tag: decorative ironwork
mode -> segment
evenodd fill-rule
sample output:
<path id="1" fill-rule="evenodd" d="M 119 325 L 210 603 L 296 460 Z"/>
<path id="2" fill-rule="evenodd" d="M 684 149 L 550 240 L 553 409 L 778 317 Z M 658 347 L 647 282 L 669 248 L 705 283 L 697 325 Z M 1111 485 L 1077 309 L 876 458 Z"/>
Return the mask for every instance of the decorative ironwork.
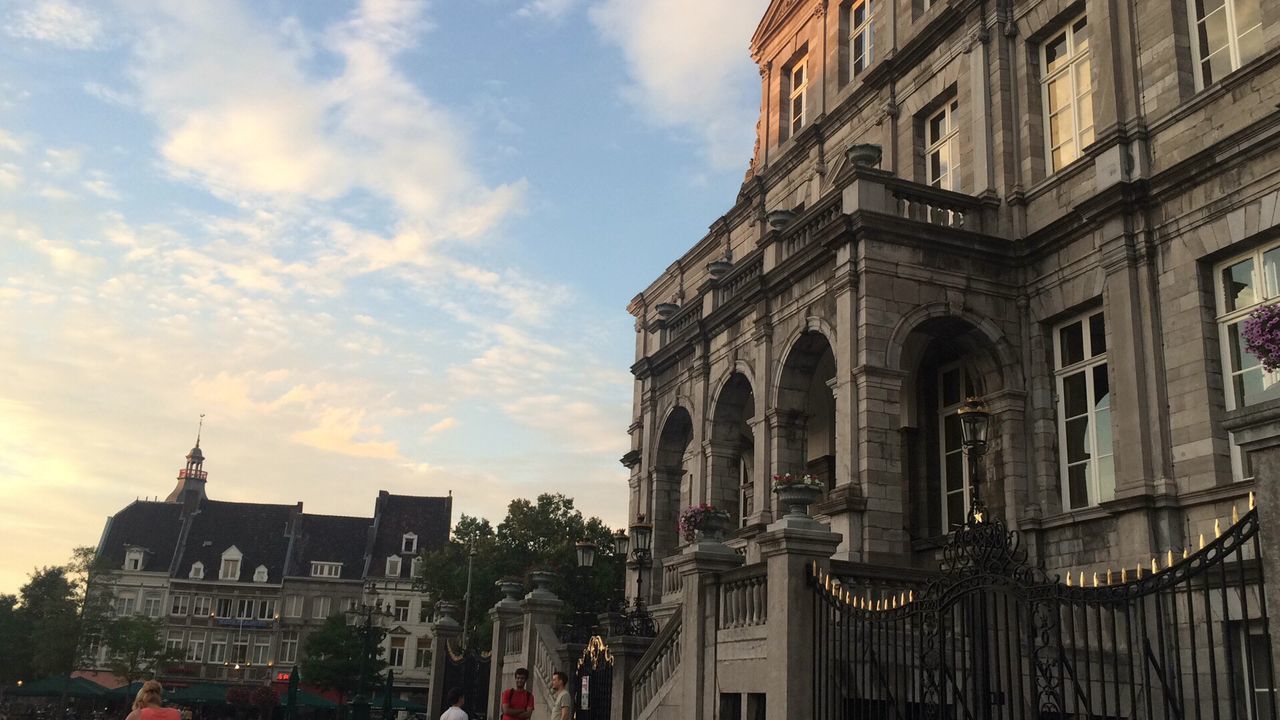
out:
<path id="1" fill-rule="evenodd" d="M 1224 718 L 1277 719 L 1276 683 L 1263 585 L 1257 515 L 1253 509 L 1195 553 L 1187 551 L 1116 574 L 1108 570 L 1060 580 L 1029 564 L 1017 536 L 997 520 L 984 519 L 980 510 L 954 533 L 943 553 L 942 574 L 919 594 L 859 593 L 814 565 L 809 572 L 814 592 L 815 625 L 813 702 L 815 718 L 968 718 L 979 720 L 1038 718 Z"/>
<path id="2" fill-rule="evenodd" d="M 576 670 L 577 683 L 573 689 L 577 720 L 608 720 L 611 716 L 613 680 L 613 658 L 603 639 L 596 635 L 591 637 L 577 661 Z"/>
<path id="3" fill-rule="evenodd" d="M 471 707 L 482 708 L 489 696 L 490 682 L 491 653 L 478 651 L 450 641 L 446 646 L 446 651 L 443 655 L 444 667 L 442 682 L 445 689 L 460 688 L 467 699 L 467 705 Z M 440 714 L 447 708 L 443 706 L 434 710 Z"/>
<path id="4" fill-rule="evenodd" d="M 641 599 L 637 598 L 632 602 L 625 599 L 618 604 L 618 612 L 614 615 L 610 624 L 610 635 L 617 636 L 627 636 L 651 638 L 657 635 L 657 623 Z"/>

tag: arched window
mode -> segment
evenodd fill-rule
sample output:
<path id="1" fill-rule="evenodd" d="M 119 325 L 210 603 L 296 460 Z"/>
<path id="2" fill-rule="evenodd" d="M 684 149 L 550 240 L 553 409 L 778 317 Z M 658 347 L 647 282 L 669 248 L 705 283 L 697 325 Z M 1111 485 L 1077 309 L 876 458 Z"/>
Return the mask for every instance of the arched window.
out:
<path id="1" fill-rule="evenodd" d="M 410 531 L 402 536 L 402 542 L 401 553 L 412 553 L 417 552 L 418 536 Z"/>
<path id="2" fill-rule="evenodd" d="M 241 568 L 242 553 L 233 545 L 222 554 L 219 575 L 219 580 L 239 580 Z"/>
<path id="3" fill-rule="evenodd" d="M 204 579 L 205 569 L 202 562 L 197 561 L 192 564 L 189 573 L 189 579 Z"/>
<path id="4" fill-rule="evenodd" d="M 751 420 L 755 412 L 755 397 L 748 379 L 742 373 L 734 373 L 729 377 L 716 399 L 711 430 L 709 467 L 710 471 L 710 502 L 716 507 L 730 513 L 732 526 L 742 526 L 754 511 L 754 454 L 755 442 Z"/>

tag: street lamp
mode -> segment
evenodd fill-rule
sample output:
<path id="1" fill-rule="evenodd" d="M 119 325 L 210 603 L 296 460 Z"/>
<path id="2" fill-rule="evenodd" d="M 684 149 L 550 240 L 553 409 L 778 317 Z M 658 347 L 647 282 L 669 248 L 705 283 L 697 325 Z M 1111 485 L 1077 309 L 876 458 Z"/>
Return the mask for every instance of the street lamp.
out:
<path id="1" fill-rule="evenodd" d="M 577 553 L 577 563 L 579 568 L 588 569 L 593 568 L 597 549 L 596 544 L 585 539 L 577 542 L 575 546 Z"/>
<path id="2" fill-rule="evenodd" d="M 981 458 L 986 452 L 988 445 L 988 435 L 991 415 L 981 398 L 969 397 L 958 411 L 961 427 L 963 449 L 968 459 L 971 493 L 969 514 L 972 521 L 981 522 L 984 508 L 981 500 L 979 475 Z"/>
<path id="3" fill-rule="evenodd" d="M 645 521 L 645 517 L 642 513 L 630 528 L 630 537 L 619 529 L 613 536 L 615 547 L 624 557 L 629 546 L 630 555 L 635 564 L 637 572 L 637 592 L 632 607 L 622 615 L 621 634 L 644 637 L 652 637 L 656 635 L 656 623 L 644 605 L 643 592 L 643 572 L 651 557 L 652 524 Z"/>
<path id="4" fill-rule="evenodd" d="M 613 546 L 616 554 L 621 557 L 625 557 L 628 551 L 630 539 L 622 528 L 618 528 L 612 536 Z"/>

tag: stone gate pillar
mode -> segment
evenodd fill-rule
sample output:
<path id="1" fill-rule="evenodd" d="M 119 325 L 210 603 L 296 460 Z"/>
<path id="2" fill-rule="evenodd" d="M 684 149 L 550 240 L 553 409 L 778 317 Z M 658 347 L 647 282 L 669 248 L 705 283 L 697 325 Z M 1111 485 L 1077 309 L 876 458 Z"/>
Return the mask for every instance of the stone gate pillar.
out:
<path id="1" fill-rule="evenodd" d="M 504 687 L 514 686 L 514 672 L 517 666 L 505 666 L 503 660 L 506 656 L 513 653 L 514 648 L 510 647 L 513 634 L 520 625 L 521 607 L 517 599 L 522 588 L 519 583 L 512 581 L 499 581 L 497 584 L 504 594 L 504 598 L 494 605 L 489 614 L 492 620 L 492 640 L 490 662 L 490 695 L 485 704 L 489 711 L 489 717 L 500 717 L 501 694 Z"/>
<path id="2" fill-rule="evenodd" d="M 700 540 L 687 546 L 670 568 L 681 575 L 683 594 L 680 643 L 680 670 L 682 718 L 688 720 L 710 720 L 715 717 L 718 685 L 715 678 L 717 650 L 717 616 L 720 573 L 742 566 L 745 559 L 719 541 Z"/>
<path id="3" fill-rule="evenodd" d="M 450 642 L 458 639 L 462 633 L 462 628 L 455 618 L 458 609 L 455 603 L 444 601 L 436 602 L 436 619 L 431 629 L 432 643 L 432 659 L 428 697 L 428 715 L 441 713 L 444 696 L 448 689 L 444 687 L 444 676 L 447 660 L 448 646 Z"/>

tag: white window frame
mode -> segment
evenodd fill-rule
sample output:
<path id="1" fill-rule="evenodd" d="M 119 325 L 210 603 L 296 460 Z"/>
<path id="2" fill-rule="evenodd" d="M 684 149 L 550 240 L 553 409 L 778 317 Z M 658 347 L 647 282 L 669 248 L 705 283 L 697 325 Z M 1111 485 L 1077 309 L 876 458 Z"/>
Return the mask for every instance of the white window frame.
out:
<path id="1" fill-rule="evenodd" d="M 1094 354 L 1090 322 L 1096 316 L 1103 317 L 1104 337 L 1108 334 L 1105 313 L 1101 308 L 1077 315 L 1052 327 L 1053 363 L 1055 383 L 1055 418 L 1058 436 L 1059 474 L 1063 511 L 1069 511 L 1092 507 L 1115 497 L 1114 428 L 1106 430 L 1112 439 L 1111 447 L 1104 452 L 1098 446 L 1099 424 L 1097 418 L 1098 409 L 1093 399 L 1095 395 L 1094 367 L 1105 366 L 1108 380 L 1108 398 L 1106 408 L 1109 425 L 1114 425 L 1113 384 L 1110 380 L 1109 352 L 1110 342 L 1098 355 Z M 1070 463 L 1068 458 L 1067 421 L 1086 417 L 1089 431 L 1086 435 L 1086 460 Z M 1065 379 L 1081 373 L 1085 376 L 1086 414 L 1066 418 Z M 1078 322 L 1081 326 L 1084 359 L 1066 366 L 1060 366 L 1062 356 L 1061 331 Z M 1086 464 L 1086 505 L 1078 506 L 1071 505 L 1069 467 Z M 1099 469 L 1104 458 L 1111 458 L 1111 477 L 1105 487 Z"/>
<path id="2" fill-rule="evenodd" d="M 192 632 L 186 646 L 186 653 L 185 658 L 187 662 L 202 663 L 204 659 L 205 634 Z"/>
<path id="3" fill-rule="evenodd" d="M 296 594 L 286 595 L 284 602 L 284 616 L 288 618 L 298 618 L 302 617 L 303 611 L 303 596 Z"/>
<path id="4" fill-rule="evenodd" d="M 1244 32 L 1238 32 L 1237 4 L 1240 0 L 1224 0 L 1222 7 L 1209 14 L 1224 13 L 1227 35 L 1227 45 L 1209 54 L 1211 56 L 1223 51 L 1227 51 L 1230 61 L 1230 70 L 1221 77 L 1215 77 L 1209 82 L 1205 83 L 1205 59 L 1201 42 L 1201 29 L 1206 23 L 1206 18 L 1197 17 L 1196 0 L 1188 0 L 1188 18 L 1190 34 L 1190 44 L 1192 48 L 1196 89 L 1200 91 L 1239 69 L 1244 65 L 1261 55 L 1261 52 L 1246 58 L 1241 55 L 1240 38 L 1251 32 L 1259 33 L 1258 46 L 1262 50 L 1264 40 L 1261 36 L 1263 32 L 1263 11 L 1262 4 L 1269 0 L 1252 0 L 1258 2 L 1258 24 L 1245 29 Z"/>
<path id="5" fill-rule="evenodd" d="M 388 664 L 393 667 L 399 668 L 403 668 L 407 651 L 407 639 L 403 636 L 393 636 L 389 639 L 388 646 Z M 395 645 L 398 640 L 399 646 Z"/>
<path id="6" fill-rule="evenodd" d="M 971 500 L 971 480 L 968 459 L 964 454 L 963 447 L 949 451 L 946 445 L 946 417 L 957 416 L 966 399 L 966 386 L 973 385 L 972 380 L 963 362 L 958 361 L 941 366 L 937 370 L 938 422 L 939 496 L 941 504 L 941 521 L 943 534 L 949 533 L 952 526 L 965 521 Z M 947 455 L 958 452 L 961 456 L 962 486 L 960 490 L 947 491 L 946 465 Z M 954 370 L 960 372 L 960 390 L 958 402 L 945 405 L 944 382 L 944 375 Z M 948 503 L 948 496 L 958 492 L 962 495 L 962 518 L 949 518 Z"/>
<path id="7" fill-rule="evenodd" d="M 386 558 L 385 573 L 387 577 L 399 577 L 402 569 L 402 559 L 398 556 L 390 556 Z"/>
<path id="8" fill-rule="evenodd" d="M 127 571 L 141 571 L 145 560 L 145 551 L 139 548 L 130 548 L 126 553 L 123 569 Z"/>
<path id="9" fill-rule="evenodd" d="M 929 115 L 925 120 L 925 154 L 926 180 L 928 185 L 946 190 L 957 190 L 959 149 L 958 148 L 958 99 L 953 97 L 946 101 L 939 110 Z M 938 176 L 934 176 L 933 159 L 935 155 L 945 159 L 946 173 Z M 933 136 L 934 120 L 942 117 L 944 131 L 937 137 Z"/>
<path id="10" fill-rule="evenodd" d="M 397 599 L 392 602 L 392 610 L 393 616 L 396 622 L 408 622 L 410 617 L 412 606 L 411 601 L 406 599 Z"/>
<path id="11" fill-rule="evenodd" d="M 150 593 L 143 596 L 142 614 L 150 618 L 159 618 L 162 613 L 162 598 L 160 594 L 156 593 Z"/>
<path id="12" fill-rule="evenodd" d="M 204 564 L 198 561 L 193 563 L 188 574 L 190 579 L 196 579 L 200 580 L 204 579 Z"/>
<path id="13" fill-rule="evenodd" d="M 806 53 L 798 59 L 787 68 L 788 86 L 788 113 L 787 117 L 789 130 L 788 137 L 794 137 L 807 125 L 808 105 L 807 99 L 810 75 L 807 65 L 810 56 Z M 798 70 L 802 81 L 797 85 L 796 80 Z M 795 111 L 797 98 L 799 102 L 799 112 Z"/>
<path id="14" fill-rule="evenodd" d="M 131 616 L 137 614 L 137 599 L 135 595 L 129 594 L 116 596 L 114 606 L 115 615 L 120 616 Z"/>
<path id="15" fill-rule="evenodd" d="M 207 663 L 221 663 L 226 661 L 228 656 L 228 637 L 226 633 L 213 633 L 210 638 L 209 651 L 207 657 Z"/>
<path id="16" fill-rule="evenodd" d="M 185 594 L 175 594 L 171 596 L 171 603 L 170 616 L 187 616 L 189 612 L 190 600 L 190 596 Z"/>
<path id="17" fill-rule="evenodd" d="M 255 570 L 253 581 L 256 583 L 264 583 L 268 581 L 269 573 L 265 565 L 259 565 Z"/>
<path id="18" fill-rule="evenodd" d="M 293 663 L 297 661 L 297 656 L 299 644 L 299 633 L 296 631 L 288 631 L 281 634 L 279 657 L 279 663 Z"/>
<path id="19" fill-rule="evenodd" d="M 271 662 L 271 636 L 264 634 L 254 634 L 252 638 L 250 662 L 256 665 L 265 665 Z"/>
<path id="20" fill-rule="evenodd" d="M 1088 27 L 1086 13 L 1074 18 L 1040 44 L 1039 53 L 1044 124 L 1043 128 L 1046 165 L 1050 174 L 1058 172 L 1083 157 L 1085 147 L 1092 144 L 1095 140 L 1092 97 L 1093 87 L 1092 83 L 1091 48 L 1089 37 L 1085 37 L 1086 46 L 1083 50 L 1078 45 L 1076 27 L 1083 19 Z M 1070 114 L 1073 125 L 1069 139 L 1054 147 L 1051 126 L 1053 115 L 1065 112 L 1060 108 L 1058 113 L 1050 113 L 1050 87 L 1052 83 L 1065 77 L 1068 81 L 1071 89 Z M 1068 53 L 1060 66 L 1051 72 L 1048 67 L 1047 50 L 1054 41 L 1065 34 Z M 1054 164 L 1054 150 L 1066 145 L 1069 140 L 1074 146 L 1074 155 L 1059 166 Z M 1090 79 L 1090 87 L 1082 93 L 1078 86 L 1077 66 L 1082 64 Z M 1089 104 L 1087 132 L 1082 126 L 1081 99 L 1089 95 Z"/>
<path id="21" fill-rule="evenodd" d="M 222 553 L 219 569 L 219 579 L 238 581 L 241 573 L 241 566 L 243 558 L 243 554 L 233 545 Z"/>
<path id="22" fill-rule="evenodd" d="M 195 596 L 192 602 L 192 616 L 199 617 L 211 615 L 211 596 Z"/>
<path id="23" fill-rule="evenodd" d="M 169 631 L 166 638 L 166 650 L 175 656 L 180 656 L 185 647 L 184 634 L 182 631 Z"/>
<path id="24" fill-rule="evenodd" d="M 424 668 L 430 666 L 431 652 L 430 642 L 422 638 L 418 638 L 415 643 L 415 668 Z"/>
<path id="25" fill-rule="evenodd" d="M 417 578 L 421 571 L 422 561 L 422 556 L 416 556 L 412 558 L 410 571 L 413 578 Z"/>
<path id="26" fill-rule="evenodd" d="M 327 596 L 319 596 L 312 599 L 312 615 L 313 619 L 326 619 L 330 616 L 331 598 Z"/>
<path id="27" fill-rule="evenodd" d="M 1235 367 L 1231 344 L 1231 326 L 1242 323 L 1251 311 L 1264 305 L 1280 301 L 1280 262 L 1277 263 L 1277 277 L 1268 277 L 1264 259 L 1269 251 L 1280 250 L 1280 242 L 1273 242 L 1244 253 L 1238 254 L 1215 265 L 1213 269 L 1216 320 L 1222 364 L 1225 404 L 1228 411 L 1245 406 L 1243 399 L 1236 394 L 1236 378 L 1251 372 L 1261 373 L 1264 389 L 1280 384 L 1280 372 L 1267 372 L 1257 363 L 1246 368 Z M 1227 311 L 1226 288 L 1223 279 L 1224 272 L 1235 265 L 1252 260 L 1252 285 L 1255 295 L 1252 303 Z M 1251 479 L 1253 475 L 1251 465 L 1237 445 L 1233 434 L 1229 434 L 1233 477 L 1237 481 Z"/>
<path id="28" fill-rule="evenodd" d="M 341 575 L 342 563 L 316 561 L 311 562 L 311 577 L 318 577 L 339 578 Z"/>
<path id="29" fill-rule="evenodd" d="M 411 532 L 403 534 L 402 538 L 401 553 L 416 553 L 418 546 L 418 536 L 414 533 Z"/>
<path id="30" fill-rule="evenodd" d="M 848 42 L 849 78 L 856 79 L 866 72 L 874 62 L 873 21 L 874 8 L 872 0 L 855 0 L 846 7 L 847 17 L 846 21 L 849 28 Z M 860 55 L 856 49 L 861 38 L 864 50 Z M 861 23 L 855 22 L 860 8 L 863 16 Z M 861 59 L 861 67 L 858 66 Z"/>
<path id="31" fill-rule="evenodd" d="M 216 599 L 214 606 L 215 617 L 220 618 L 233 618 L 235 614 L 235 604 L 233 598 L 221 597 Z"/>

